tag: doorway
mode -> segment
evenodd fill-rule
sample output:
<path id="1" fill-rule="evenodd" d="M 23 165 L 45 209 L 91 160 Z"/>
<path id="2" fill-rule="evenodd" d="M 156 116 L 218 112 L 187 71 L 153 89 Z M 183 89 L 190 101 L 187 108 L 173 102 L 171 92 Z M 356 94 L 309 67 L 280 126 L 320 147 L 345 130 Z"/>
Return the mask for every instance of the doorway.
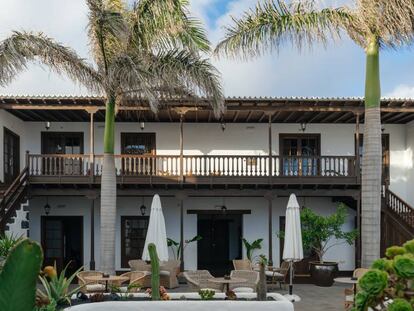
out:
<path id="1" fill-rule="evenodd" d="M 234 259 L 242 258 L 242 214 L 218 214 L 199 214 L 197 224 L 198 234 L 203 238 L 198 243 L 198 248 L 197 252 L 198 258 L 198 270 L 208 270 L 215 276 L 222 276 L 229 273 L 233 270 L 232 261 Z"/>
<path id="2" fill-rule="evenodd" d="M 41 223 L 42 231 L 42 245 L 44 253 L 44 266 L 57 264 L 56 265 L 59 272 L 68 265 L 67 272 L 67 276 L 73 273 L 78 269 L 83 266 L 83 216 L 42 216 Z"/>
<path id="3" fill-rule="evenodd" d="M 319 157 L 321 153 L 320 146 L 320 134 L 280 134 L 280 144 L 279 149 L 281 153 L 281 165 L 283 176 L 316 176 L 318 173 L 318 167 Z"/>
<path id="4" fill-rule="evenodd" d="M 4 167 L 4 183 L 7 185 L 11 184 L 17 177 L 20 172 L 20 138 L 18 135 L 4 127 L 4 147 L 3 151 Z"/>

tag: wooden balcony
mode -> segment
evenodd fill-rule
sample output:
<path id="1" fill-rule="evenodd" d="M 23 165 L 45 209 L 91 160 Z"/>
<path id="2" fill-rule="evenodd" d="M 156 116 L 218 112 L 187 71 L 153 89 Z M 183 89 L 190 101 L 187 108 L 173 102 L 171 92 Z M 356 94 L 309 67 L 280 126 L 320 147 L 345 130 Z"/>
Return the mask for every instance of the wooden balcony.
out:
<path id="1" fill-rule="evenodd" d="M 186 155 L 182 157 L 178 155 L 156 155 L 150 156 L 128 155 L 115 155 L 115 162 L 118 185 L 178 185 L 182 186 L 215 185 L 252 185 L 256 186 L 271 185 L 319 185 L 359 185 L 359 177 L 356 168 L 356 156 L 303 156 L 299 157 L 285 156 L 208 155 Z M 103 162 L 103 155 L 90 155 L 86 154 L 72 155 L 42 155 L 28 154 L 26 158 L 30 184 L 99 184 L 101 179 Z"/>

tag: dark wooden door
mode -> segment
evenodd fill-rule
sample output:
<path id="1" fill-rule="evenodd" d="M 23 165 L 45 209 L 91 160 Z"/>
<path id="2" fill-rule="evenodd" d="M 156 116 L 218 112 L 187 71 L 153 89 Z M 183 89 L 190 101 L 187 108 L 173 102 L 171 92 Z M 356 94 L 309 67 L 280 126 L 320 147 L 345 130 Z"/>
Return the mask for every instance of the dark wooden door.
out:
<path id="1" fill-rule="evenodd" d="M 79 158 L 69 157 L 72 155 L 76 155 L 83 154 L 84 141 L 83 140 L 83 133 L 79 132 L 42 132 L 42 154 L 48 154 L 69 155 L 69 156 L 57 159 L 49 158 L 45 158 L 43 162 L 43 173 L 51 175 L 59 174 L 72 175 L 78 175 L 82 174 L 82 160 Z"/>
<path id="2" fill-rule="evenodd" d="M 121 153 L 125 155 L 134 155 L 151 156 L 156 155 L 156 137 L 155 133 L 121 133 Z M 153 175 L 156 170 L 156 163 L 155 158 L 151 157 L 137 159 L 125 157 L 122 161 L 122 169 L 126 174 L 130 174 Z"/>
<path id="3" fill-rule="evenodd" d="M 142 258 L 143 251 L 149 223 L 149 216 L 121 216 L 121 264 L 122 268 L 129 268 L 128 261 Z"/>
<path id="4" fill-rule="evenodd" d="M 198 215 L 198 234 L 203 238 L 198 243 L 198 269 L 210 271 L 214 276 L 222 276 L 226 274 L 229 274 L 232 269 L 232 260 L 241 257 L 241 231 L 241 215 L 214 215 Z"/>
<path id="5" fill-rule="evenodd" d="M 20 173 L 20 137 L 16 134 L 4 127 L 4 156 L 3 154 L 4 162 L 4 183 L 7 185 L 12 183 Z"/>
<path id="6" fill-rule="evenodd" d="M 49 216 L 44 216 L 42 219 L 42 243 L 44 254 L 44 266 L 56 264 L 58 271 L 61 271 L 64 267 L 68 266 L 67 273 L 70 274 L 74 272 L 83 265 L 83 217 L 79 216 L 63 216 L 59 217 Z"/>
<path id="7" fill-rule="evenodd" d="M 313 176 L 317 175 L 319 171 L 318 168 L 320 152 L 320 134 L 280 134 L 280 147 L 283 175 L 288 176 Z"/>

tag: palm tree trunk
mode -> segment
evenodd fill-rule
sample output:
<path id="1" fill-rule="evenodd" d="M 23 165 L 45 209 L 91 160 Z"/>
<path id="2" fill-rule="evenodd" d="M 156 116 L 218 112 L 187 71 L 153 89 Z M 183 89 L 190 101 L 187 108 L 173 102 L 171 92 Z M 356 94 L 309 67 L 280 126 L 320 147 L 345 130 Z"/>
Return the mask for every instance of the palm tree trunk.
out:
<path id="1" fill-rule="evenodd" d="M 373 261 L 380 257 L 381 210 L 381 184 L 382 166 L 381 129 L 380 102 L 381 93 L 380 86 L 379 59 L 379 45 L 378 40 L 375 36 L 369 37 L 369 44 L 366 50 L 366 78 L 365 101 L 365 112 L 364 139 L 363 143 L 364 147 L 362 163 L 361 207 L 361 226 L 361 261 L 362 267 L 370 267 Z"/>
<path id="2" fill-rule="evenodd" d="M 100 255 L 101 265 L 100 270 L 105 273 L 113 275 L 115 274 L 115 239 L 116 233 L 115 229 L 116 219 L 116 175 L 114 155 L 115 103 L 114 97 L 108 97 L 108 101 L 106 105 L 105 130 L 104 135 L 104 153 L 101 186 L 100 239 Z"/>

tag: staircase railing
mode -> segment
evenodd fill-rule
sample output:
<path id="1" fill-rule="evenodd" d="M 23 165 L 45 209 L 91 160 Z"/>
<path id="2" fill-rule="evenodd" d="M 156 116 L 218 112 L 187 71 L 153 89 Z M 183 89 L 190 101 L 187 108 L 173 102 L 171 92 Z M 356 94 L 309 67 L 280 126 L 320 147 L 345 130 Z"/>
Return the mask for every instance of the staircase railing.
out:
<path id="1" fill-rule="evenodd" d="M 392 211 L 395 215 L 413 230 L 414 230 L 414 208 L 411 206 L 397 195 L 387 188 L 386 188 L 383 194 L 384 201 L 387 208 Z"/>
<path id="2" fill-rule="evenodd" d="M 28 169 L 26 166 L 18 176 L 8 188 L 3 195 L 3 199 L 0 202 L 0 232 L 4 232 L 6 226 L 8 222 L 15 212 L 17 207 L 19 206 L 26 194 L 26 187 L 28 176 Z"/>

